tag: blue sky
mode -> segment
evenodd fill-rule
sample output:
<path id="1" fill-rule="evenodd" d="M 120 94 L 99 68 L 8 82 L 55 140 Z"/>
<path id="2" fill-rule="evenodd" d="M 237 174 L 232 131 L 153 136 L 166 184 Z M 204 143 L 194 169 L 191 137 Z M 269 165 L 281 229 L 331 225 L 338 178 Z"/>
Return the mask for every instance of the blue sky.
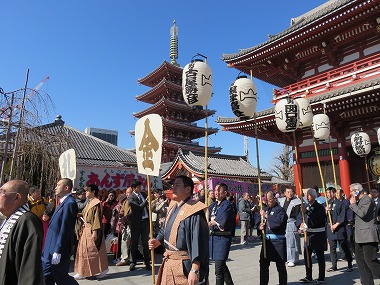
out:
<path id="1" fill-rule="evenodd" d="M 134 129 L 136 120 L 131 114 L 147 108 L 146 104 L 135 100 L 135 96 L 146 92 L 149 88 L 137 83 L 137 79 L 146 76 L 165 60 L 170 61 L 169 54 L 170 27 L 175 18 L 179 31 L 179 55 L 178 62 L 183 68 L 197 52 L 206 56 L 213 73 L 213 96 L 208 107 L 217 111 L 209 120 L 209 127 L 220 127 L 215 121 L 217 117 L 233 117 L 229 102 L 229 86 L 239 74 L 237 70 L 228 68 L 221 58 L 223 53 L 236 53 L 239 49 L 252 47 L 266 41 L 269 34 L 274 35 L 289 27 L 290 20 L 326 2 L 321 0 L 310 0 L 224 1 L 164 1 L 121 1 L 77 1 L 72 0 L 60 1 L 25 0 L 21 1 L 0 0 L 0 86 L 6 93 L 24 86 L 26 70 L 30 68 L 29 87 L 33 87 L 46 77 L 51 77 L 40 89 L 48 93 L 55 105 L 43 123 L 53 122 L 56 114 L 60 114 L 68 125 L 82 131 L 87 127 L 114 129 L 119 131 L 119 147 L 134 148 L 134 138 L 128 132 Z M 244 155 L 243 136 L 220 130 L 217 134 L 209 137 L 209 146 L 221 146 L 223 154 Z M 260 167 L 269 171 L 275 155 L 283 148 L 277 144 L 260 141 Z M 254 80 L 258 90 L 258 111 L 271 107 L 272 86 L 260 81 Z M 256 167 L 255 140 L 249 138 L 249 160 Z M 198 143 L 204 145 L 203 137 Z M 197 125 L 204 126 L 204 120 Z"/>

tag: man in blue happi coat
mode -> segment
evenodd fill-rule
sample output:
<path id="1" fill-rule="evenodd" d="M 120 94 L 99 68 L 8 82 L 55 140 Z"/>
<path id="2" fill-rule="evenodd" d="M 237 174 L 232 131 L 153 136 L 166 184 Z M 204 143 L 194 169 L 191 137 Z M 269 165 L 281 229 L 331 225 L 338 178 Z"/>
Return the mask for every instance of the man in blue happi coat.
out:
<path id="1" fill-rule="evenodd" d="M 234 227 L 235 212 L 230 201 L 226 199 L 228 188 L 227 184 L 221 183 L 216 185 L 214 192 L 215 194 L 216 201 L 209 206 L 209 219 L 210 235 L 209 242 L 210 258 L 215 261 L 215 265 L 216 285 L 221 285 L 225 284 L 230 285 L 234 284 L 229 270 L 226 264 L 231 246 L 232 235 L 232 231 Z"/>
<path id="2" fill-rule="evenodd" d="M 259 229 L 265 229 L 265 244 L 264 239 L 260 255 L 260 285 L 266 285 L 269 281 L 269 267 L 271 261 L 276 263 L 277 270 L 279 274 L 279 284 L 283 285 L 287 284 L 287 272 L 285 264 L 287 259 L 286 240 L 285 236 L 288 217 L 284 209 L 277 203 L 275 195 L 273 191 L 269 191 L 266 193 L 267 207 L 259 211 L 263 219 L 263 223 L 260 223 Z"/>
<path id="3" fill-rule="evenodd" d="M 306 283 L 311 283 L 313 279 L 312 276 L 312 268 L 311 255 L 314 250 L 318 259 L 318 268 L 319 266 L 318 279 L 314 282 L 317 284 L 323 284 L 325 277 L 325 260 L 324 253 L 327 249 L 326 234 L 326 216 L 325 207 L 316 201 L 317 193 L 315 189 L 309 188 L 306 194 L 307 204 L 302 207 L 301 210 L 304 214 L 305 223 L 302 220 L 302 216 L 301 212 L 297 218 L 297 225 L 300 229 L 301 232 L 306 231 L 307 235 L 304 252 L 304 257 L 306 269 L 306 276 L 299 281 Z"/>
<path id="4" fill-rule="evenodd" d="M 326 227 L 328 240 L 330 247 L 330 254 L 332 266 L 326 271 L 330 272 L 333 271 L 337 271 L 337 253 L 336 250 L 338 242 L 340 246 L 343 251 L 347 260 L 348 264 L 346 271 L 351 273 L 352 269 L 352 256 L 348 245 L 346 227 L 346 206 L 343 201 L 336 198 L 336 189 L 333 187 L 329 187 L 331 194 L 326 210 L 331 212 L 331 217 L 332 225 L 329 219 L 326 221 L 328 222 Z"/>

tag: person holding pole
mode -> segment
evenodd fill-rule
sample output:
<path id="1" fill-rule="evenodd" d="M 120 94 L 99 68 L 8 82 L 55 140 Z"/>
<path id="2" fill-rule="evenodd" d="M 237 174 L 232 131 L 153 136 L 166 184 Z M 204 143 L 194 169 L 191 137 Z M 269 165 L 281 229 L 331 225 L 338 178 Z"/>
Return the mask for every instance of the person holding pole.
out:
<path id="1" fill-rule="evenodd" d="M 285 264 L 287 258 L 286 247 L 286 239 L 285 235 L 288 217 L 284 209 L 277 203 L 275 195 L 273 191 L 268 191 L 266 194 L 267 206 L 265 209 L 261 209 L 260 212 L 263 222 L 259 225 L 260 231 L 264 229 L 266 242 L 266 256 L 264 253 L 264 246 L 262 246 L 260 257 L 260 285 L 265 285 L 269 283 L 269 267 L 271 261 L 276 263 L 277 270 L 279 274 L 279 285 L 287 285 L 287 272 Z"/>
<path id="2" fill-rule="evenodd" d="M 163 284 L 196 284 L 203 285 L 208 284 L 209 264 L 209 229 L 206 218 L 205 211 L 207 206 L 201 202 L 197 201 L 191 199 L 194 188 L 194 183 L 191 178 L 184 176 L 178 176 L 173 185 L 173 199 L 168 208 L 168 212 L 166 220 L 164 224 L 156 238 L 149 240 L 149 248 L 153 249 L 163 243 L 165 247 L 164 257 L 158 275 L 156 285 Z"/>
<path id="3" fill-rule="evenodd" d="M 315 284 L 323 284 L 325 277 L 325 262 L 324 253 L 327 249 L 326 230 L 326 212 L 324 206 L 320 204 L 316 201 L 317 193 L 315 189 L 309 188 L 306 194 L 306 198 L 308 203 L 301 208 L 301 212 L 297 218 L 297 225 L 300 229 L 300 233 L 306 231 L 307 235 L 304 253 L 304 260 L 311 260 L 311 255 L 314 250 L 318 259 L 319 274 Z M 312 262 L 308 265 L 305 261 L 306 273 L 306 277 L 299 280 L 305 283 L 312 283 Z M 302 222 L 302 211 L 304 214 L 304 218 L 305 222 Z"/>
<path id="4" fill-rule="evenodd" d="M 337 244 L 339 243 L 341 249 L 343 250 L 348 263 L 348 268 L 346 269 L 347 273 L 352 271 L 352 255 L 349 249 L 347 239 L 347 235 L 345 226 L 346 222 L 346 210 L 345 206 L 342 201 L 336 198 L 336 190 L 333 186 L 326 189 L 330 191 L 330 198 L 328 201 L 328 206 L 326 207 L 326 211 L 331 211 L 332 220 L 332 224 L 328 223 L 326 227 L 327 229 L 327 234 L 330 247 L 330 254 L 332 266 L 326 272 L 337 271 L 337 251 L 336 253 Z"/>
<path id="5" fill-rule="evenodd" d="M 209 240 L 210 258 L 215 261 L 215 265 L 216 285 L 233 285 L 234 283 L 229 270 L 226 264 L 230 250 L 232 239 L 232 230 L 234 229 L 235 213 L 231 203 L 227 198 L 228 185 L 219 182 L 215 187 L 214 194 L 215 192 L 216 201 L 209 206 L 210 219 L 209 217 L 210 236 Z"/>
<path id="6" fill-rule="evenodd" d="M 295 196 L 295 190 L 294 186 L 285 186 L 284 193 L 285 197 L 278 198 L 278 202 L 282 208 L 283 207 L 286 212 L 288 217 L 286 229 L 286 237 L 287 257 L 288 267 L 294 267 L 295 263 L 299 261 L 299 256 L 301 252 L 300 242 L 300 238 L 298 232 L 297 226 L 296 225 L 296 221 L 301 208 L 301 200 Z"/>

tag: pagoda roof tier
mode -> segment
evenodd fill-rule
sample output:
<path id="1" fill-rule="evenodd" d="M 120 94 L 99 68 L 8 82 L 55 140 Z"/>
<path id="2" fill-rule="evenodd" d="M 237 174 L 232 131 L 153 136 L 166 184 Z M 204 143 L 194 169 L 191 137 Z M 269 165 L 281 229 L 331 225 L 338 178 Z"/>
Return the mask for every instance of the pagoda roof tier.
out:
<path id="1" fill-rule="evenodd" d="M 191 132 L 191 137 L 189 138 L 190 140 L 197 139 L 203 137 L 206 129 L 204 127 L 200 127 L 193 123 L 189 124 L 184 123 L 177 121 L 171 120 L 164 118 L 162 118 L 163 125 L 165 131 L 165 128 L 175 130 L 183 131 L 187 132 Z M 218 132 L 218 128 L 208 128 L 208 135 L 214 134 Z M 131 135 L 135 135 L 135 130 L 131 130 L 130 133 Z"/>
<path id="2" fill-rule="evenodd" d="M 349 136 L 351 132 L 355 131 L 361 128 L 365 131 L 371 131 L 375 128 L 380 127 L 380 77 L 376 77 L 368 80 L 355 83 L 349 86 L 343 87 L 315 96 L 308 98 L 314 114 L 326 112 L 330 119 L 330 131 L 332 138 L 338 132 L 344 131 L 345 136 Z M 257 113 L 256 119 L 258 131 L 258 138 L 288 145 L 293 145 L 294 141 L 292 133 L 284 133 L 278 130 L 275 120 L 274 107 Z M 246 119 L 236 118 L 227 118 L 217 117 L 217 123 L 222 126 L 224 131 L 229 131 L 246 136 L 255 137 L 255 123 L 253 118 Z M 310 128 L 297 130 L 299 140 L 304 140 L 312 137 Z"/>
<path id="3" fill-rule="evenodd" d="M 162 119 L 164 127 L 168 128 L 181 130 L 183 131 L 187 131 L 195 133 L 199 133 L 201 135 L 198 137 L 203 137 L 206 129 L 204 127 L 200 127 L 198 126 L 194 123 L 189 124 L 163 118 Z M 218 132 L 218 128 L 211 128 L 209 126 L 207 130 L 209 135 L 214 134 Z"/>
<path id="4" fill-rule="evenodd" d="M 208 157 L 208 174 L 213 177 L 236 178 L 248 178 L 252 179 L 257 178 L 258 174 L 257 168 L 254 167 L 241 156 L 237 156 L 220 154 L 210 154 Z M 204 154 L 179 149 L 176 157 L 171 166 L 167 167 L 166 172 L 162 174 L 162 179 L 166 179 L 170 176 L 176 176 L 180 174 L 177 172 L 184 168 L 189 172 L 199 177 L 204 177 L 205 161 Z M 261 172 L 261 177 L 269 179 L 273 176 L 265 172 Z"/>
<path id="5" fill-rule="evenodd" d="M 139 112 L 133 113 L 133 117 L 140 118 L 146 115 L 154 113 L 162 115 L 166 113 L 166 111 L 175 110 L 182 112 L 180 113 L 190 114 L 192 121 L 197 121 L 203 119 L 208 116 L 215 114 L 216 110 L 208 110 L 206 116 L 206 110 L 198 108 L 193 108 L 189 106 L 183 102 L 176 102 L 164 97 L 157 102 L 153 105 L 144 110 Z"/>
<path id="6" fill-rule="evenodd" d="M 182 79 L 182 73 L 183 69 L 166 61 L 165 60 L 162 64 L 149 74 L 146 76 L 138 80 L 139 83 L 144 85 L 147 86 L 152 87 L 156 85 L 164 78 L 168 79 L 170 81 L 181 83 Z"/>
<path id="7" fill-rule="evenodd" d="M 165 78 L 161 78 L 163 79 L 157 84 L 151 88 L 151 89 L 144 93 L 135 97 L 137 99 L 136 100 L 152 104 L 156 102 L 162 98 L 162 97 L 166 97 L 171 92 L 169 91 L 174 91 L 172 92 L 180 94 L 179 99 L 180 100 L 184 102 L 182 95 L 182 86 L 178 84 L 174 83 L 170 81 Z"/>
<path id="8" fill-rule="evenodd" d="M 202 146 L 196 143 L 186 143 L 169 140 L 164 140 L 163 142 L 163 146 L 167 148 L 174 149 L 178 150 L 179 148 L 190 151 L 194 151 L 200 153 L 204 153 L 205 149 L 205 146 Z M 221 151 L 223 149 L 220 147 L 208 147 L 208 153 L 217 153 Z"/>
<path id="9" fill-rule="evenodd" d="M 379 26 L 377 22 L 380 12 L 379 0 L 336 0 L 328 1 L 322 5 L 292 20 L 291 27 L 274 36 L 268 35 L 269 39 L 265 42 L 256 46 L 241 50 L 237 53 L 231 54 L 223 54 L 222 58 L 228 65 L 248 74 L 252 73 L 254 77 L 274 85 L 282 87 L 295 83 L 303 78 L 307 78 L 307 71 L 313 68 L 317 62 L 327 64 L 332 68 L 337 68 L 344 57 L 357 48 L 360 42 L 363 49 L 380 43 L 378 32 Z"/>

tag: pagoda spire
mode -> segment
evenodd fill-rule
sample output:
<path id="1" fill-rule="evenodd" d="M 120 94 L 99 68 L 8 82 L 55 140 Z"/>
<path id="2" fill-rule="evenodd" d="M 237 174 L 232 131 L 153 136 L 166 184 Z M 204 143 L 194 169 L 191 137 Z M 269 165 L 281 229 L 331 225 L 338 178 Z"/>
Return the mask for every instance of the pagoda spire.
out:
<path id="1" fill-rule="evenodd" d="M 174 19 L 173 24 L 173 25 L 170 30 L 170 53 L 171 63 L 176 66 L 180 66 L 179 65 L 176 60 L 178 57 L 178 27 L 176 26 L 176 22 Z"/>

